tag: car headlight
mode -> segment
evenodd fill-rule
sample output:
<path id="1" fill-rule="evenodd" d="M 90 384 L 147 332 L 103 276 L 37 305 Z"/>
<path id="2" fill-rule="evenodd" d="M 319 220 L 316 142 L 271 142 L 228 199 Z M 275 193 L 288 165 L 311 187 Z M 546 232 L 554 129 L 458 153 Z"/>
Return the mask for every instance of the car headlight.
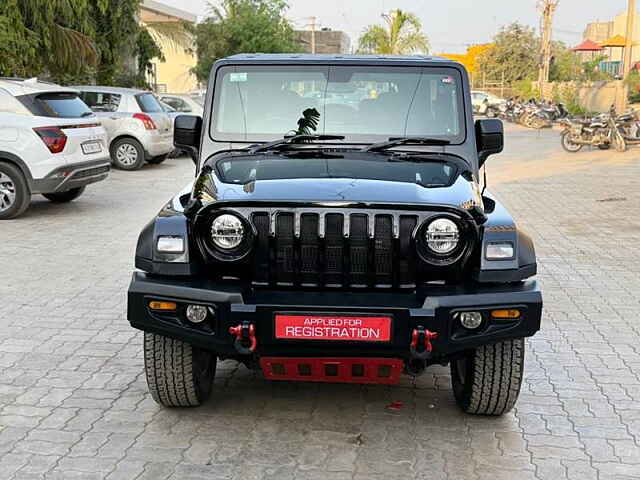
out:
<path id="1" fill-rule="evenodd" d="M 231 250 L 240 246 L 245 236 L 245 230 L 242 222 L 237 216 L 230 214 L 222 214 L 214 219 L 211 225 L 211 239 L 214 245 L 219 248 L 225 250 Z"/>
<path id="2" fill-rule="evenodd" d="M 459 243 L 460 237 L 458 226 L 454 221 L 446 218 L 439 218 L 432 221 L 427 227 L 425 235 L 425 239 L 428 247 L 434 252 L 441 255 L 445 255 L 455 250 Z"/>

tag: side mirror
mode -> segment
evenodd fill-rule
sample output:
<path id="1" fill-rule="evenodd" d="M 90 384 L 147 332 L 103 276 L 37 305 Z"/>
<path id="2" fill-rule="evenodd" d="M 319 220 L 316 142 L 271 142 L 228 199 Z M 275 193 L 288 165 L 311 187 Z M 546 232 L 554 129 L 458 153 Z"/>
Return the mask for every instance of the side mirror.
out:
<path id="1" fill-rule="evenodd" d="M 479 167 L 482 167 L 486 160 L 490 155 L 499 153 L 503 151 L 504 143 L 504 128 L 501 120 L 495 119 L 480 119 L 475 122 L 475 127 L 476 139 L 479 163 Z"/>
<path id="2" fill-rule="evenodd" d="M 182 150 L 187 151 L 196 165 L 198 161 L 198 156 L 203 122 L 201 116 L 185 115 L 180 115 L 176 117 L 174 124 L 174 146 Z"/>

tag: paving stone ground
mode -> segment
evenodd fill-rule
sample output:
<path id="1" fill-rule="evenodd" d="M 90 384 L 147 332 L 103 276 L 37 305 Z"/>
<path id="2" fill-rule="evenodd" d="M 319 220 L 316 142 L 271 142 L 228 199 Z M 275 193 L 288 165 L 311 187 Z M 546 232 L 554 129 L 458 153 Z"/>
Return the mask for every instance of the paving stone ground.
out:
<path id="1" fill-rule="evenodd" d="M 137 234 L 168 198 L 191 178 L 193 168 L 187 159 L 179 159 L 131 173 L 115 171 L 109 180 L 92 187 L 77 201 L 61 207 L 38 197 L 24 217 L 0 225 L 0 479 L 303 479 L 369 480 L 446 479 L 628 480 L 640 478 L 640 203 L 640 149 L 621 154 L 590 150 L 571 156 L 560 151 L 557 131 L 532 132 L 510 127 L 506 154 L 489 160 L 489 179 L 493 189 L 536 241 L 545 301 L 543 331 L 528 341 L 525 383 L 516 410 L 501 418 L 472 417 L 461 413 L 453 403 L 448 368 L 434 368 L 414 383 L 408 380 L 395 387 L 270 383 L 233 362 L 220 363 L 215 396 L 202 408 L 177 410 L 162 409 L 151 400 L 144 380 L 141 335 L 129 327 L 124 310 Z M 399 411 L 385 408 L 392 401 L 403 403 Z"/>

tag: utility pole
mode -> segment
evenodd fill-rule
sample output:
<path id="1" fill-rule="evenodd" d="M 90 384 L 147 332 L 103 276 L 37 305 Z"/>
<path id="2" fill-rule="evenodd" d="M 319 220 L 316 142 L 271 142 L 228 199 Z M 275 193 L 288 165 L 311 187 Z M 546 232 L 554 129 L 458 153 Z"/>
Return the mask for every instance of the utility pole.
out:
<path id="1" fill-rule="evenodd" d="M 627 9 L 626 35 L 626 40 L 623 63 L 623 69 L 622 73 L 624 79 L 628 76 L 632 67 L 632 51 L 634 40 L 634 26 L 636 15 L 636 0 L 628 0 Z M 618 94 L 616 101 L 616 111 L 620 113 L 624 112 L 626 110 L 628 102 L 628 87 L 625 85 L 620 85 L 617 89 Z"/>
<path id="2" fill-rule="evenodd" d="M 541 62 L 539 72 L 539 77 L 538 81 L 542 96 L 544 97 L 544 86 L 549 80 L 550 65 L 551 61 L 552 33 L 553 16 L 560 0 L 539 0 L 538 7 L 542 11 L 541 28 L 542 33 L 541 46 Z"/>
<path id="3" fill-rule="evenodd" d="M 311 17 L 310 17 L 311 39 L 311 53 L 314 54 L 316 53 L 316 35 L 315 37 L 316 29 L 316 23 L 317 17 L 313 16 Z"/>

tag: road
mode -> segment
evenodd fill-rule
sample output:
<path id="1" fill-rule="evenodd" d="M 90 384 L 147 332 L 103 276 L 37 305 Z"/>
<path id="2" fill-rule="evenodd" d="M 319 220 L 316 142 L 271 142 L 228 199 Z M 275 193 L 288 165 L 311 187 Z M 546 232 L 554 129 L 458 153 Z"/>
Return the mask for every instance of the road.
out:
<path id="1" fill-rule="evenodd" d="M 453 403 L 448 368 L 432 368 L 414 383 L 407 379 L 395 387 L 317 384 L 270 383 L 234 362 L 220 363 L 213 399 L 199 409 L 163 410 L 150 399 L 144 379 L 141 335 L 126 322 L 126 294 L 138 232 L 193 174 L 192 163 L 180 158 L 136 172 L 113 172 L 109 180 L 91 187 L 77 202 L 60 206 L 38 198 L 24 217 L 0 224 L 0 479 L 275 479 L 393 480 L 426 479 L 608 480 L 640 478 L 640 193 L 640 149 L 624 153 L 587 151 L 574 155 L 561 152 L 556 131 L 533 132 L 509 126 L 505 154 L 488 160 L 489 185 L 536 241 L 545 305 L 542 332 L 528 341 L 524 388 L 515 411 L 501 418 L 472 417 L 461 413 Z"/>

